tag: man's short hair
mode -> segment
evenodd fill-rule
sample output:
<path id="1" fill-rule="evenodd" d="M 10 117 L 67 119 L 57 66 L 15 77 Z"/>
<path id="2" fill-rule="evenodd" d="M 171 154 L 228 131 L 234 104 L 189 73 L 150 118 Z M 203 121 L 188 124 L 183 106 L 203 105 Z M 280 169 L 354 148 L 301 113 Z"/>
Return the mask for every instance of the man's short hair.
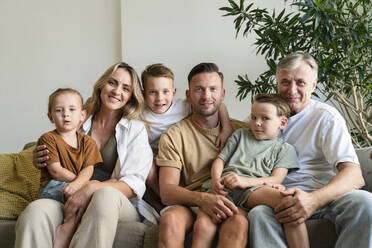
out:
<path id="1" fill-rule="evenodd" d="M 160 63 L 155 64 L 149 65 L 148 65 L 142 73 L 141 76 L 142 86 L 144 90 L 145 88 L 148 77 L 152 76 L 153 77 L 163 77 L 171 79 L 173 82 L 174 80 L 174 75 L 172 71 L 167 67 Z"/>
<path id="2" fill-rule="evenodd" d="M 317 63 L 313 57 L 309 54 L 308 53 L 294 52 L 281 59 L 277 65 L 276 75 L 277 74 L 278 76 L 278 72 L 282 70 L 290 71 L 298 67 L 301 62 L 305 62 L 312 68 L 313 74 L 313 80 L 317 79 L 318 77 L 318 67 Z"/>
<path id="3" fill-rule="evenodd" d="M 188 76 L 188 78 L 189 86 L 193 77 L 198 74 L 203 73 L 211 73 L 216 72 L 219 76 L 221 79 L 222 84 L 223 82 L 223 77 L 224 79 L 223 73 L 219 71 L 219 69 L 217 65 L 213 63 L 201 63 L 193 67 Z"/>
<path id="4" fill-rule="evenodd" d="M 257 94 L 254 98 L 253 102 L 268 103 L 269 103 L 275 106 L 277 110 L 277 114 L 280 118 L 280 116 L 284 116 L 288 118 L 290 117 L 290 111 L 291 113 L 290 107 L 284 98 L 280 97 L 282 96 L 278 94 Z"/>

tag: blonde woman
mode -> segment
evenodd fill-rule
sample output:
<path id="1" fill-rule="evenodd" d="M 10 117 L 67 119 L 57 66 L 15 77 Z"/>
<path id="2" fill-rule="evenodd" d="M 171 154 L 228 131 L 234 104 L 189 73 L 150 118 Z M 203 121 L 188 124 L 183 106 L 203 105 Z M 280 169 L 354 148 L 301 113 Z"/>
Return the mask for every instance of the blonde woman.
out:
<path id="1" fill-rule="evenodd" d="M 95 168 L 92 179 L 88 183 L 69 198 L 62 210 L 62 204 L 54 200 L 46 199 L 40 199 L 31 203 L 18 218 L 16 229 L 16 240 L 15 247 L 53 247 L 54 231 L 57 226 L 76 215 L 75 220 L 81 223 L 72 237 L 68 237 L 67 244 L 71 240 L 70 247 L 112 247 L 116 232 L 118 221 L 136 221 L 141 220 L 136 208 L 136 203 L 143 195 L 145 191 L 145 182 L 152 163 L 153 155 L 149 145 L 145 125 L 138 119 L 144 106 L 144 102 L 137 74 L 131 66 L 122 62 L 113 65 L 100 77 L 94 86 L 93 93 L 86 105 L 88 119 L 83 124 L 80 131 L 90 136 L 95 140 L 103 158 L 103 163 Z M 34 163 L 37 168 L 46 166 L 48 151 L 42 146 L 38 146 L 34 153 Z"/>

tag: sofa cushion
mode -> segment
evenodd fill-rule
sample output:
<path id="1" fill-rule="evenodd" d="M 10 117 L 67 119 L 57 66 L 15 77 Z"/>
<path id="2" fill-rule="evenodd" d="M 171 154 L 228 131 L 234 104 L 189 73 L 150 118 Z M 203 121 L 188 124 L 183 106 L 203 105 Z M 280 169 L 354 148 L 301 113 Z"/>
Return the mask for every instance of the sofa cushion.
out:
<path id="1" fill-rule="evenodd" d="M 16 221 L 14 220 L 0 220 L 0 247 L 3 248 L 9 248 L 14 247 L 15 237 L 15 229 Z"/>
<path id="2" fill-rule="evenodd" d="M 144 238 L 145 232 L 148 227 L 148 226 L 143 223 L 139 222 L 119 222 L 117 228 L 115 239 L 113 246 L 113 248 L 120 248 L 124 247 L 129 248 L 134 248 L 143 247 Z"/>
<path id="3" fill-rule="evenodd" d="M 365 186 L 362 188 L 365 190 L 372 192 L 372 147 L 368 147 L 366 148 L 356 149 L 356 154 L 357 152 L 358 157 L 361 167 L 363 175 L 363 177 L 365 181 Z"/>
<path id="4" fill-rule="evenodd" d="M 17 154 L 0 154 L 0 219 L 16 219 L 18 216 L 31 201 L 37 199 L 37 193 L 39 189 L 40 179 L 40 171 L 32 165 L 32 154 L 34 147 L 32 147 Z"/>

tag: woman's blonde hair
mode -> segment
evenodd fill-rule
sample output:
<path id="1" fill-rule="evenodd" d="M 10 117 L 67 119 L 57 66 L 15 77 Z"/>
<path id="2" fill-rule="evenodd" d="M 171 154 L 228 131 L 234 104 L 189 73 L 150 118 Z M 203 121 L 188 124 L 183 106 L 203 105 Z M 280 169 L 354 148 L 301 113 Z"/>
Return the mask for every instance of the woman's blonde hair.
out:
<path id="1" fill-rule="evenodd" d="M 97 81 L 94 86 L 93 92 L 91 97 L 85 105 L 87 112 L 87 116 L 94 115 L 98 113 L 101 107 L 101 100 L 100 96 L 102 87 L 106 84 L 113 74 L 118 68 L 122 68 L 129 72 L 131 76 L 132 82 L 132 95 L 128 102 L 121 109 L 123 118 L 130 119 L 141 120 L 140 116 L 144 108 L 145 104 L 139 79 L 137 74 L 135 70 L 128 64 L 123 62 L 119 62 L 109 67 L 101 77 Z"/>

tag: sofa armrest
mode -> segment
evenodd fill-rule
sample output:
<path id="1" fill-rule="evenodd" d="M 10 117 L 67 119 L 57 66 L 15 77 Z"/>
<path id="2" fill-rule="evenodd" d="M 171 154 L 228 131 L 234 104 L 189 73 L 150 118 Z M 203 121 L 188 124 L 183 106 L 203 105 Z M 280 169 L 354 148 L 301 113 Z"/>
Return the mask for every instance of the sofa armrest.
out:
<path id="1" fill-rule="evenodd" d="M 33 142 L 26 143 L 23 148 L 23 150 L 25 150 L 37 144 L 36 143 L 36 142 L 33 141 Z"/>
<path id="2" fill-rule="evenodd" d="M 364 180 L 365 180 L 365 185 L 362 189 L 372 192 L 372 147 L 368 147 L 366 148 L 356 149 L 356 153 L 357 153 L 361 168 Z"/>

